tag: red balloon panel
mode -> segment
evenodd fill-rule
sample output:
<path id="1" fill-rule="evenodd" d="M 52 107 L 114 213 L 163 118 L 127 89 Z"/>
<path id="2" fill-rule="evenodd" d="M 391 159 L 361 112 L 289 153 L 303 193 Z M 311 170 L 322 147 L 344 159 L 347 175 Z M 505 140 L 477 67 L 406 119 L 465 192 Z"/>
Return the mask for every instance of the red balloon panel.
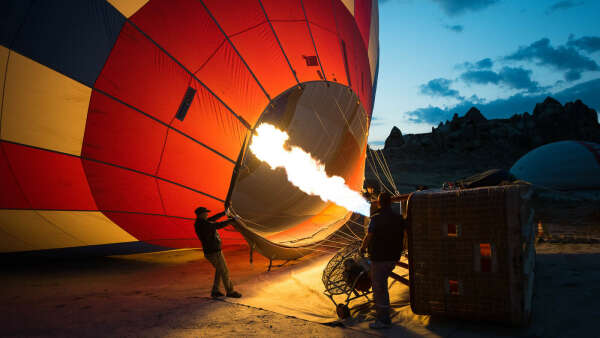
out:
<path id="1" fill-rule="evenodd" d="M 203 0 L 203 2 L 207 7 L 210 12 L 215 18 L 218 23 L 228 36 L 239 33 L 267 21 L 263 11 L 258 0 L 238 0 L 234 2 L 219 0 Z"/>
<path id="2" fill-rule="evenodd" d="M 205 89 L 202 85 L 195 81 L 190 85 L 197 91 L 183 121 L 176 119 L 171 123 L 171 126 L 233 160 L 236 160 L 242 148 L 243 142 L 248 130 L 240 121 L 227 110 L 224 105 Z"/>
<path id="3" fill-rule="evenodd" d="M 202 206 L 210 210 L 210 215 L 215 214 L 224 210 L 224 206 L 223 202 L 171 183 L 159 180 L 158 183 L 160 193 L 162 197 L 166 214 L 170 216 L 174 216 L 190 218 L 195 218 L 196 216 L 194 210 L 198 207 Z"/>
<path id="4" fill-rule="evenodd" d="M 16 179 L 26 198 L 31 204 L 31 209 L 68 210 L 98 210 L 86 181 L 85 173 L 82 168 L 80 158 L 73 156 L 10 143 L 3 142 L 3 147 Z"/>
<path id="5" fill-rule="evenodd" d="M 269 23 L 264 23 L 258 26 L 230 38 L 232 42 L 243 56 L 245 60 L 267 92 L 273 98 L 297 83 L 281 49 L 277 41 Z"/>
<path id="6" fill-rule="evenodd" d="M 138 214 L 114 212 L 103 212 L 107 217 L 117 224 L 121 225 L 125 225 L 125 230 L 133 236 L 142 241 L 146 241 L 160 239 L 194 239 L 195 233 L 186 228 L 181 227 L 181 223 L 173 222 L 173 218 L 159 215 Z M 189 223 L 194 221 L 186 220 Z"/>
<path id="7" fill-rule="evenodd" d="M 288 57 L 295 71 L 300 82 L 322 80 L 321 76 L 318 75 L 317 71 L 322 72 L 316 57 L 315 48 L 310 37 L 306 21 L 300 22 L 272 22 L 275 31 L 280 40 L 284 50 Z"/>
<path id="8" fill-rule="evenodd" d="M 354 4 L 355 6 L 355 11 L 354 16 L 355 20 L 363 39 L 364 46 L 368 49 L 370 29 L 371 17 L 371 13 L 372 5 L 371 0 L 355 0 Z"/>
<path id="9" fill-rule="evenodd" d="M 337 33 L 336 20 L 333 16 L 333 1 L 325 0 L 302 0 L 306 12 L 306 16 L 309 22 L 319 26 L 333 33 Z M 334 48 L 332 44 L 331 48 Z"/>
<path id="10" fill-rule="evenodd" d="M 246 66 L 229 43 L 224 43 L 211 58 L 196 74 L 199 79 L 204 83 L 234 111 L 252 125 L 256 122 L 269 101 L 267 97 L 258 84 Z"/>
<path id="11" fill-rule="evenodd" d="M 285 20 L 305 20 L 305 17 L 300 0 L 288 0 L 284 1 L 276 0 L 261 0 L 270 21 Z"/>
<path id="12" fill-rule="evenodd" d="M 336 82 L 347 86 L 348 84 L 339 37 L 335 31 L 332 32 L 311 23 L 311 29 L 315 42 L 316 47 L 327 78 L 327 80 Z"/>
<path id="13" fill-rule="evenodd" d="M 196 72 L 210 57 L 224 41 L 225 37 L 213 20 L 209 16 L 201 2 L 197 0 L 190 0 L 174 1 L 165 0 L 161 1 L 151 1 L 130 18 L 134 23 L 186 67 L 190 72 Z"/>
<path id="14" fill-rule="evenodd" d="M 82 151 L 82 157 L 102 161 L 137 170 L 154 175 L 157 171 L 168 127 L 132 109 L 97 91 L 92 91 Z"/>
<path id="15" fill-rule="evenodd" d="M 340 37 L 344 43 L 350 78 L 351 86 L 354 91 L 359 97 L 368 115 L 370 116 L 371 100 L 371 76 L 367 50 L 366 49 L 353 17 L 341 2 L 334 1 L 334 6 L 336 18 L 338 25 Z"/>
<path id="16" fill-rule="evenodd" d="M 170 131 L 168 135 L 166 144 L 159 171 L 159 176 L 205 193 L 225 201 L 226 198 L 233 169 L 235 164 L 210 151 L 201 145 L 178 133 Z"/>
<path id="17" fill-rule="evenodd" d="M 98 206 L 102 211 L 122 211 L 157 214 L 164 214 L 155 178 L 132 171 L 88 160 L 83 160 L 83 164 L 88 180 L 91 189 Z"/>
<path id="18" fill-rule="evenodd" d="M 191 76 L 185 70 L 130 24 L 126 23 L 123 27 L 120 37 L 117 41 L 105 66 L 96 82 L 95 87 L 156 118 L 168 124 L 174 117 L 191 80 Z"/>
<path id="19" fill-rule="evenodd" d="M 14 176 L 3 147 L 5 142 L 0 142 L 0 188 L 0 207 L 8 209 L 28 209 L 32 207 L 26 199 Z"/>

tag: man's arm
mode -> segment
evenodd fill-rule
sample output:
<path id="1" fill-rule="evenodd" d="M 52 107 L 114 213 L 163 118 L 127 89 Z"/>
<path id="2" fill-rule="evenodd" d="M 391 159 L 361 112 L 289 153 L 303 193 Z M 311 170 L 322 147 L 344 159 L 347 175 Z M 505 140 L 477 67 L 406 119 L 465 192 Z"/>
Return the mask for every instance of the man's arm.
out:
<path id="1" fill-rule="evenodd" d="M 212 222 L 215 221 L 225 215 L 225 211 L 218 213 L 208 218 L 207 219 L 207 220 Z"/>
<path id="2" fill-rule="evenodd" d="M 220 229 L 225 227 L 235 221 L 235 219 L 234 218 L 230 218 L 226 220 L 221 222 L 214 222 L 216 229 Z"/>

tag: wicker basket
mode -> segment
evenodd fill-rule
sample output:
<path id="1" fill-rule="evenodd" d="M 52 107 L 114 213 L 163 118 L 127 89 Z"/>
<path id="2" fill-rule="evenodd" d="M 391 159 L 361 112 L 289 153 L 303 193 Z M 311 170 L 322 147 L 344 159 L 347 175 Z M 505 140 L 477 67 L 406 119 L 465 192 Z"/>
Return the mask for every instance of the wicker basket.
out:
<path id="1" fill-rule="evenodd" d="M 533 214 L 529 201 L 531 191 L 528 186 L 512 185 L 453 191 L 418 192 L 411 197 L 408 205 L 410 225 L 408 235 L 410 274 L 410 293 L 412 311 L 418 314 L 439 314 L 467 319 L 499 321 L 519 325 L 528 323 L 531 312 L 535 258 Z"/>

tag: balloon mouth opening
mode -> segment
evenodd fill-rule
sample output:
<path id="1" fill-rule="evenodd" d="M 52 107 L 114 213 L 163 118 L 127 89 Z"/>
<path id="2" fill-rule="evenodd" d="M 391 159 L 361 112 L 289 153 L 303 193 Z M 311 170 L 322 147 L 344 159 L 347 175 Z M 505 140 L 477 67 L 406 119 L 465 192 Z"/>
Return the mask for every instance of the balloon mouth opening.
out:
<path id="1" fill-rule="evenodd" d="M 364 170 L 363 155 L 367 140 L 368 121 L 364 108 L 359 103 L 357 96 L 346 86 L 319 81 L 304 83 L 300 86 L 292 87 L 273 100 L 263 112 L 256 125 L 269 124 L 286 133 L 289 137 L 284 144 L 284 149 L 290 150 L 296 147 L 302 149 L 323 165 L 325 173 L 329 176 L 338 176 L 354 191 L 358 191 L 362 187 Z M 240 160 L 237 174 L 232 181 L 232 192 L 229 200 L 231 208 L 239 215 L 245 228 L 262 237 L 276 243 L 302 245 L 329 235 L 341 221 L 345 221 L 351 212 L 347 209 L 330 202 L 325 202 L 321 197 L 308 194 L 290 182 L 285 169 L 271 166 L 261 160 L 249 149 L 256 132 L 246 142 L 246 148 Z"/>

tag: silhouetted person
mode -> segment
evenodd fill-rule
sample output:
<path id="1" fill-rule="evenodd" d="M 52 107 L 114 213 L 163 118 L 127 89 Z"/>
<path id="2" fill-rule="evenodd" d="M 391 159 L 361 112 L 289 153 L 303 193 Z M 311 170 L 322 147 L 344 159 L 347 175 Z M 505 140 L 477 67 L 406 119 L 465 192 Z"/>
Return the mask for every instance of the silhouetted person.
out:
<path id="1" fill-rule="evenodd" d="M 208 215 L 209 210 L 203 207 L 199 207 L 195 211 L 197 218 L 195 222 L 195 230 L 198 237 L 202 244 L 203 251 L 206 258 L 215 267 L 215 274 L 211 296 L 214 297 L 224 296 L 219 290 L 220 281 L 222 281 L 226 292 L 227 297 L 240 298 L 241 294 L 234 290 L 233 284 L 229 277 L 229 271 L 225 260 L 221 250 L 221 238 L 216 230 L 223 228 L 235 220 L 231 218 L 221 222 L 213 222 L 223 216 L 225 212 L 218 213 L 209 218 Z"/>
<path id="2" fill-rule="evenodd" d="M 360 250 L 361 254 L 368 250 L 369 256 L 371 260 L 371 278 L 377 316 L 376 321 L 368 326 L 375 329 L 387 328 L 391 326 L 390 313 L 390 307 L 388 287 L 388 278 L 395 267 L 396 263 L 401 257 L 404 233 L 406 226 L 404 218 L 400 215 L 394 212 L 391 207 L 391 195 L 386 192 L 382 192 L 379 196 L 378 201 L 380 209 L 371 218 L 367 233 L 362 243 Z"/>

